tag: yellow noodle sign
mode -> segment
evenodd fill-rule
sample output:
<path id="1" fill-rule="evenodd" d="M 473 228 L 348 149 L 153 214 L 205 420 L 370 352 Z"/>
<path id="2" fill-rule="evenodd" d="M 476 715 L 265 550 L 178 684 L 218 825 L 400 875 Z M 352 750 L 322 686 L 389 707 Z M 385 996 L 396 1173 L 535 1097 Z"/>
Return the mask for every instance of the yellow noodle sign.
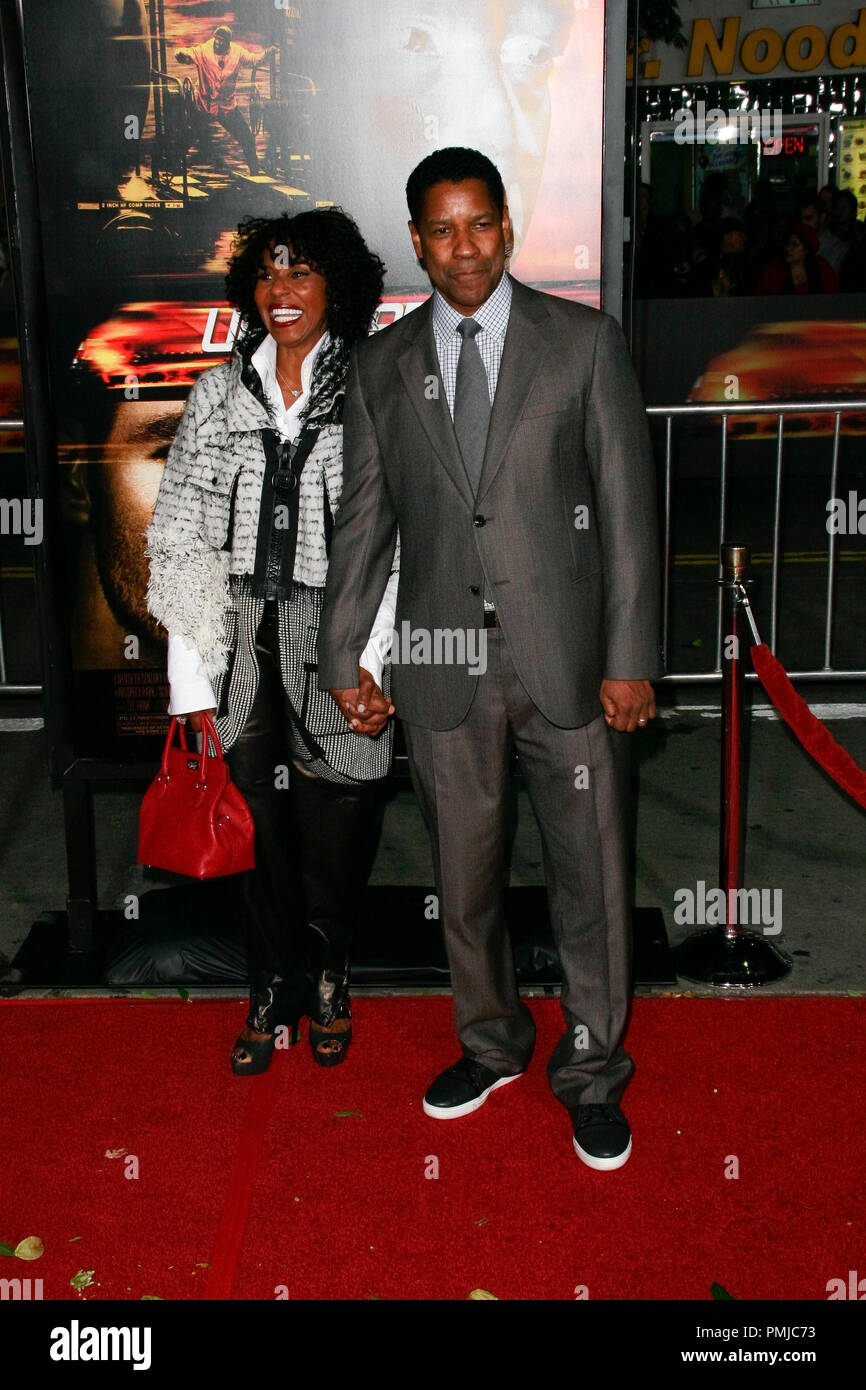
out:
<path id="1" fill-rule="evenodd" d="M 749 30 L 740 38 L 742 16 L 729 16 L 722 19 L 718 30 L 716 21 L 706 17 L 693 21 L 686 74 L 691 78 L 730 77 L 736 65 L 748 74 L 763 76 L 785 67 L 795 73 L 812 72 L 822 65 L 840 70 L 866 66 L 866 9 L 860 9 L 857 21 L 840 23 L 832 32 L 813 24 L 802 24 L 784 35 L 774 28 L 767 26 Z"/>

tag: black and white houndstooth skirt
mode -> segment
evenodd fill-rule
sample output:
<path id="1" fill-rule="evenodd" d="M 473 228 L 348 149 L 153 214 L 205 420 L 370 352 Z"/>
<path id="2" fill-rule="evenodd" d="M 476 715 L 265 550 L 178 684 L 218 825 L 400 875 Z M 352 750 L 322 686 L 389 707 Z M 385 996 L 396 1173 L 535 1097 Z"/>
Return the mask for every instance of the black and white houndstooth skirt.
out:
<path id="1" fill-rule="evenodd" d="M 391 720 L 376 739 L 354 733 L 330 695 L 318 689 L 317 640 L 325 590 L 294 583 L 289 600 L 279 602 L 279 645 L 283 685 L 294 715 L 292 722 L 293 751 L 316 776 L 343 784 L 382 778 L 389 772 L 393 747 L 393 724 Z M 231 606 L 226 610 L 226 643 L 230 653 L 227 670 L 213 682 L 218 711 L 215 728 L 227 752 L 239 737 L 251 712 L 258 685 L 259 669 L 256 653 L 256 635 L 265 601 L 254 596 L 250 578 L 234 576 L 230 579 Z M 382 675 L 383 694 L 390 694 L 390 664 L 386 664 Z"/>

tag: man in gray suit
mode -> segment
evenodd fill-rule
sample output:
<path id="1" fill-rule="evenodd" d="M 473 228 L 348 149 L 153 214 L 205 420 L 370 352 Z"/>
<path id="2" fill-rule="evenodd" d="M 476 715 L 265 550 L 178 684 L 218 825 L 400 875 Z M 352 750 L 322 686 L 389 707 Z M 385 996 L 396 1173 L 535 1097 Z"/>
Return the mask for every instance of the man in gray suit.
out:
<path id="1" fill-rule="evenodd" d="M 547 1066 L 551 1088 L 570 1112 L 577 1155 L 592 1169 L 620 1168 L 631 1152 L 631 1131 L 618 1103 L 635 1068 L 623 1045 L 630 989 L 630 916 L 625 801 L 619 741 L 655 716 L 651 679 L 659 674 L 657 519 L 653 470 L 643 404 L 621 332 L 612 317 L 530 289 L 504 273 L 512 232 L 501 179 L 493 163 L 475 150 L 435 151 L 412 172 L 407 187 L 412 241 L 435 289 L 431 301 L 360 345 L 350 376 L 344 418 L 344 486 L 333 538 L 319 645 L 319 675 L 355 729 L 375 734 L 390 706 L 358 663 L 389 575 L 398 529 L 401 549 L 391 699 L 404 724 L 413 782 L 430 836 L 462 1058 L 434 1081 L 423 1100 L 426 1114 L 443 1120 L 466 1115 L 527 1069 L 534 1045 L 534 1021 L 519 996 L 502 902 L 506 885 L 509 757 L 515 748 L 541 833 L 551 921 L 563 972 L 561 999 L 566 1028 Z"/>

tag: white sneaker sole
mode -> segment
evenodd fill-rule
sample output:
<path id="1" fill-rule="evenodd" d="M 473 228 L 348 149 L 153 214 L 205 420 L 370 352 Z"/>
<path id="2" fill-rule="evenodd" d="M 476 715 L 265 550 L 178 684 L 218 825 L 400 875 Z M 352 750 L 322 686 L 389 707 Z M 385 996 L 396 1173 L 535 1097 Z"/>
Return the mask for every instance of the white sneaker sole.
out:
<path id="1" fill-rule="evenodd" d="M 499 1079 L 490 1086 L 478 1097 L 461 1105 L 452 1107 L 440 1107 L 432 1106 L 424 1099 L 422 1103 L 424 1113 L 431 1117 L 444 1120 L 462 1117 L 475 1111 L 483 1105 L 491 1092 L 519 1078 L 524 1073 L 519 1073 L 513 1076 L 506 1076 Z"/>
<path id="2" fill-rule="evenodd" d="M 577 1140 L 573 1137 L 573 1145 L 576 1153 L 583 1163 L 593 1169 L 601 1171 L 615 1170 L 625 1165 L 629 1158 L 632 1150 L 632 1140 L 630 1136 L 628 1144 L 624 1151 L 620 1154 L 612 1157 L 604 1158 L 593 1155 L 582 1149 Z"/>

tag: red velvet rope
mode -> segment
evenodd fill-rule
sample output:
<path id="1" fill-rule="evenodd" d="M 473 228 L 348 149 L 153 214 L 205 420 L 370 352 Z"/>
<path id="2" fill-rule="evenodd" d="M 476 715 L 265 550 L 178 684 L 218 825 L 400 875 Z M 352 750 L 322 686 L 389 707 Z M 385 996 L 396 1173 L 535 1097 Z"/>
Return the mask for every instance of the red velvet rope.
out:
<path id="1" fill-rule="evenodd" d="M 837 784 L 866 809 L 866 774 L 837 742 L 794 689 L 784 668 L 765 643 L 751 647 L 751 657 L 755 671 L 778 712 L 793 731 L 803 746 Z"/>

